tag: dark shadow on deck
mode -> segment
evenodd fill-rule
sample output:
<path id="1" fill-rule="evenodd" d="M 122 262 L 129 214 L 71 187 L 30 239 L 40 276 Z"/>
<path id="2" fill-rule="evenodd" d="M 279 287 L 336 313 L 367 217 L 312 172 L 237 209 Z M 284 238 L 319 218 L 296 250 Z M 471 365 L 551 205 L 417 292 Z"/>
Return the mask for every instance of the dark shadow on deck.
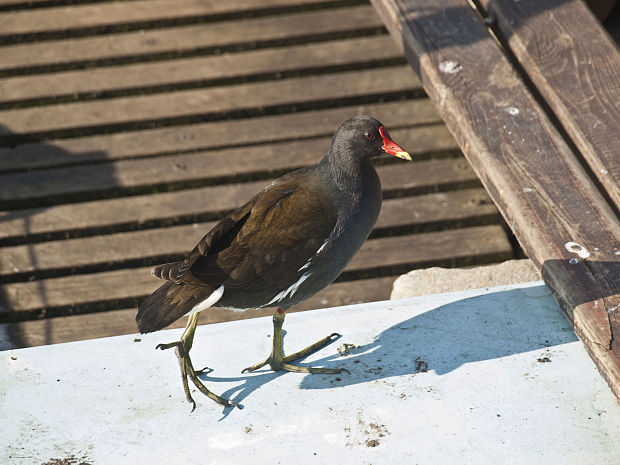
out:
<path id="1" fill-rule="evenodd" d="M 555 303 L 545 286 L 512 290 L 468 298 L 444 305 L 401 322 L 378 334 L 373 342 L 357 347 L 347 357 L 331 356 L 314 363 L 331 367 L 340 366 L 350 371 L 351 375 L 343 374 L 338 382 L 327 377 L 306 376 L 300 386 L 306 389 L 321 389 L 360 383 L 429 371 L 442 375 L 453 371 L 469 363 L 500 358 L 572 342 L 577 340 L 568 321 L 560 313 L 553 310 Z M 540 299 L 546 308 L 530 307 L 513 308 L 505 305 L 507 299 L 527 298 Z M 344 335 L 343 341 L 355 343 Z M 533 320 L 539 323 L 532 325 Z"/>
<path id="2" fill-rule="evenodd" d="M 402 376 L 409 376 L 428 371 L 441 375 L 449 373 L 467 364 L 510 356 L 577 341 L 569 322 L 558 309 L 546 286 L 540 286 L 492 293 L 456 301 L 433 309 L 400 322 L 377 335 L 372 342 L 362 345 L 348 337 L 345 330 L 342 338 L 327 348 L 333 355 L 300 364 L 333 368 L 344 368 L 350 372 L 337 375 L 305 375 L 300 384 L 301 389 L 327 389 Z M 273 372 L 266 369 L 251 375 L 225 379 L 225 381 L 241 381 L 240 385 L 227 391 L 222 395 L 240 403 L 256 389 L 282 375 L 293 376 L 284 372 Z M 542 305 L 527 305 L 517 308 L 506 305 L 505 300 L 517 301 L 534 298 Z M 350 343 L 356 346 L 344 357 L 338 356 L 335 348 L 343 343 Z M 216 377 L 204 376 L 204 380 L 211 383 L 221 381 Z M 480 380 L 482 389 L 486 380 Z M 532 361 L 537 361 L 533 354 Z"/>
<path id="3" fill-rule="evenodd" d="M 472 297 L 443 305 L 396 324 L 377 335 L 371 343 L 359 345 L 345 334 L 326 349 L 333 354 L 310 362 L 301 361 L 300 365 L 322 366 L 330 368 L 344 368 L 348 371 L 338 375 L 305 375 L 300 384 L 301 389 L 327 389 L 432 371 L 438 375 L 447 374 L 468 364 L 526 353 L 577 341 L 570 322 L 565 318 L 545 285 L 532 287 L 504 291 Z M 273 372 L 265 367 L 254 374 L 222 379 L 206 375 L 200 377 L 210 383 L 237 381 L 241 384 L 221 394 L 240 404 L 257 389 L 282 375 L 293 376 L 284 372 Z M 620 293 L 620 263 L 604 262 L 596 264 L 604 267 L 615 281 L 615 286 L 607 287 L 603 294 L 595 290 L 584 296 L 584 300 L 615 296 Z M 536 299 L 541 305 L 508 306 L 505 301 L 517 302 L 521 299 Z M 350 343 L 354 345 L 347 356 L 340 357 L 335 348 L 343 343 Z M 558 260 L 546 266 L 563 266 L 567 260 Z M 532 363 L 538 363 L 538 355 L 532 354 Z M 482 390 L 486 380 L 480 380 Z M 225 410 L 224 418 L 232 412 Z M 615 311 L 620 317 L 620 308 Z"/>
<path id="4" fill-rule="evenodd" d="M 37 168 L 38 161 L 48 158 L 78 161 L 83 158 L 89 161 L 108 159 L 107 154 L 103 151 L 83 153 L 70 153 L 50 142 L 38 142 L 15 147 L 0 146 L 4 157 L 9 157 L 20 152 L 22 156 L 31 156 L 34 161 L 32 169 L 0 170 L 0 210 L 0 231 L 10 222 L 12 227 L 19 223 L 19 229 L 10 234 L 3 234 L 0 238 L 0 255 L 3 247 L 24 247 L 28 258 L 27 271 L 20 265 L 19 272 L 15 269 L 2 270 L 3 263 L 8 267 L 8 262 L 0 262 L 0 271 L 4 271 L 1 281 L 0 292 L 0 322 L 8 322 L 23 319 L 16 316 L 13 302 L 17 299 L 25 301 L 30 299 L 29 295 L 16 292 L 9 296 L 3 286 L 22 281 L 35 281 L 38 295 L 46 309 L 49 305 L 47 291 L 42 281 L 36 280 L 34 275 L 28 277 L 30 269 L 33 273 L 39 268 L 40 258 L 36 251 L 36 244 L 47 239 L 45 234 L 38 231 L 33 225 L 34 217 L 59 203 L 44 194 L 50 191 L 71 190 L 72 183 L 83 183 L 83 181 L 60 175 L 64 172 L 62 168 L 51 169 Z M 0 350 L 13 347 L 29 347 L 28 338 L 18 321 L 0 328 Z M 117 184 L 113 165 L 100 163 L 94 171 L 98 180 L 111 184 Z M 11 136 L 11 130 L 0 124 L 0 134 Z M 51 332 L 46 324 L 45 344 L 51 343 Z M 70 229 L 69 222 L 66 229 Z"/>

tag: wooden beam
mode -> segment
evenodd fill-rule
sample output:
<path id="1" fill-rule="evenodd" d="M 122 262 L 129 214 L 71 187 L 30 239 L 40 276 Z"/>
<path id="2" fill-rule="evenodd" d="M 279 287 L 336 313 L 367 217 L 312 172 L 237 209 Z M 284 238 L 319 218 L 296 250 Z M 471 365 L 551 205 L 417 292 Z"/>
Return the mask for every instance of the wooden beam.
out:
<path id="1" fill-rule="evenodd" d="M 496 20 L 501 36 L 506 37 L 506 43 L 555 115 L 589 166 L 591 170 L 615 204 L 616 211 L 620 211 L 620 153 L 618 137 L 620 121 L 620 52 L 617 46 L 601 28 L 600 24 L 586 5 L 580 0 L 542 0 L 516 2 L 512 0 L 478 0 L 488 14 Z"/>
<path id="2" fill-rule="evenodd" d="M 613 364 L 620 353 L 620 291 L 617 279 L 620 262 L 620 224 L 613 211 L 584 170 L 579 161 L 528 90 L 487 30 L 478 14 L 463 0 L 372 0 L 393 38 L 420 77 L 427 92 L 526 252 L 542 272 L 544 279 L 555 293 L 560 304 L 574 324 L 577 333 L 589 349 L 616 396 L 620 397 L 620 378 Z"/>

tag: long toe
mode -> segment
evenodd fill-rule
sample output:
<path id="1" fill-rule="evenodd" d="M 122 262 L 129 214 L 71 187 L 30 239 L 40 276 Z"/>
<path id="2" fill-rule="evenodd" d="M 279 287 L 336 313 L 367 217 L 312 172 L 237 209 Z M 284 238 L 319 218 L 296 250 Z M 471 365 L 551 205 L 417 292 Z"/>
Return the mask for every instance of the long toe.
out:
<path id="1" fill-rule="evenodd" d="M 182 343 L 182 341 L 174 341 L 176 342 L 168 343 L 161 343 L 157 345 L 156 345 L 155 349 L 164 350 L 166 350 L 172 348 L 179 347 Z"/>
<path id="2" fill-rule="evenodd" d="M 188 345 L 183 339 L 170 343 L 156 345 L 156 349 L 164 350 L 174 348 L 179 364 L 183 388 L 187 400 L 192 406 L 192 413 L 196 407 L 196 403 L 191 393 L 189 385 L 189 379 L 199 391 L 208 397 L 221 405 L 241 408 L 239 405 L 214 393 L 207 388 L 197 376 L 204 373 L 209 373 L 213 370 L 207 367 L 200 370 L 195 370 L 189 354 L 189 350 L 185 349 Z"/>
<path id="3" fill-rule="evenodd" d="M 277 332 L 274 336 L 274 346 L 272 352 L 268 358 L 263 361 L 242 370 L 242 373 L 249 373 L 257 370 L 267 365 L 269 365 L 273 371 L 278 371 L 282 370 L 291 372 L 308 373 L 337 374 L 348 370 L 341 368 L 308 367 L 295 365 L 288 363 L 303 358 L 320 349 L 341 337 L 339 333 L 333 333 L 328 336 L 301 350 L 287 356 L 283 356 L 282 343 L 276 340 Z"/>
<path id="4" fill-rule="evenodd" d="M 344 372 L 350 373 L 346 369 L 342 368 L 331 368 L 315 367 L 299 366 L 286 363 L 282 365 L 281 370 L 292 372 L 302 373 L 321 374 L 338 374 Z"/>

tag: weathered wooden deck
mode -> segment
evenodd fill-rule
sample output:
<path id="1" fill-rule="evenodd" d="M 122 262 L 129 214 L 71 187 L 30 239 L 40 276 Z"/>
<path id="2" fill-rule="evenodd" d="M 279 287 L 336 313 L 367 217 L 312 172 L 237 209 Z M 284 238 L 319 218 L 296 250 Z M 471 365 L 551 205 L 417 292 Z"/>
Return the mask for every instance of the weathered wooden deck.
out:
<path id="1" fill-rule="evenodd" d="M 135 332 L 135 305 L 160 283 L 149 274 L 151 265 L 183 256 L 214 222 L 277 176 L 318 160 L 327 149 L 330 135 L 342 120 L 354 113 L 372 114 L 391 128 L 392 136 L 415 156 L 415 164 L 385 164 L 379 168 L 385 199 L 382 215 L 370 239 L 337 282 L 297 310 L 387 299 L 395 276 L 414 268 L 432 266 L 463 266 L 501 261 L 518 255 L 496 209 L 425 94 L 418 78 L 406 63 L 370 4 L 360 1 L 289 0 L 206 2 L 194 0 L 67 2 L 0 0 L 0 346 L 19 347 Z M 235 318 L 241 315 L 214 310 L 203 316 L 203 323 Z M 248 311 L 244 317 L 266 314 Z"/>

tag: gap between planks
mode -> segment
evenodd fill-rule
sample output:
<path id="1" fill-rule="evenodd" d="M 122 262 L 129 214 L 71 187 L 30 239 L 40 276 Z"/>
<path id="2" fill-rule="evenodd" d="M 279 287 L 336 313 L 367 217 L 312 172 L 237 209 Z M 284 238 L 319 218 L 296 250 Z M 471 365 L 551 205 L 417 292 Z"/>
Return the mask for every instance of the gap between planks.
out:
<path id="1" fill-rule="evenodd" d="M 472 9 L 456 0 L 427 0 L 421 1 L 373 0 L 394 38 L 414 68 L 418 70 L 429 94 L 487 189 L 530 257 L 541 271 L 544 279 L 587 347 L 616 395 L 620 395 L 620 369 L 617 363 L 620 350 L 617 334 L 620 329 L 620 296 L 615 278 L 620 264 L 620 224 L 607 198 L 598 191 L 598 186 L 546 113 L 547 107 L 540 106 L 502 51 L 489 35 L 485 25 Z M 573 241 L 589 252 L 586 260 L 579 260 L 569 245 Z M 568 5 L 576 2 L 559 2 Z"/>

